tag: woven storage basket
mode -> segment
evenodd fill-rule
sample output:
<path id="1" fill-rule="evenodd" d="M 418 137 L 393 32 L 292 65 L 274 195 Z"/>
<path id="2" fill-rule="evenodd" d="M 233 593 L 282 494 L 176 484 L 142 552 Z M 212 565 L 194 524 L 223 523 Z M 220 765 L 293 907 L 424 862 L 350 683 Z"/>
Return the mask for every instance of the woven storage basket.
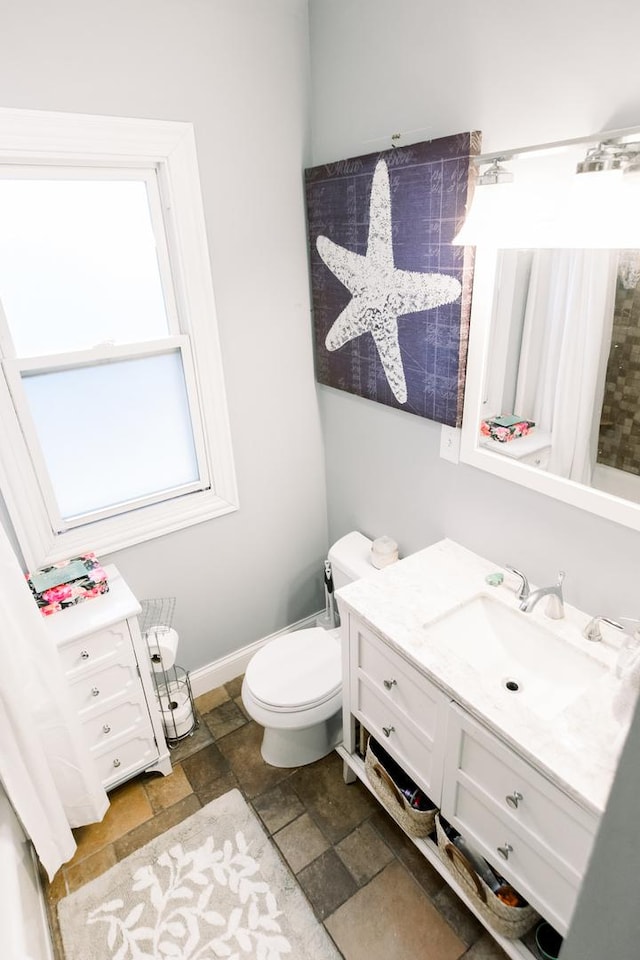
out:
<path id="1" fill-rule="evenodd" d="M 540 918 L 537 912 L 530 906 L 510 906 L 499 899 L 491 889 L 477 873 L 464 855 L 448 838 L 440 822 L 440 817 L 436 815 L 435 822 L 439 855 L 442 860 L 472 901 L 477 910 L 494 930 L 508 939 L 517 939 L 528 933 Z"/>
<path id="2" fill-rule="evenodd" d="M 365 759 L 365 768 L 369 782 L 385 808 L 404 830 L 414 836 L 423 837 L 433 832 L 436 812 L 436 807 L 425 810 L 418 810 L 412 807 L 380 760 L 376 755 L 370 738 L 367 744 Z"/>

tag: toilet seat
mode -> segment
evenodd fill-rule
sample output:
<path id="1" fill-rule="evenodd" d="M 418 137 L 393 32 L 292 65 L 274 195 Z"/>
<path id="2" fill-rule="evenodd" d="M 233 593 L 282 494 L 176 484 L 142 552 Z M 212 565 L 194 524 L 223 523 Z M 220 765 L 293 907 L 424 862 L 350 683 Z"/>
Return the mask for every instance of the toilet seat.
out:
<path id="1" fill-rule="evenodd" d="M 327 631 L 321 628 L 314 627 L 293 632 L 271 640 L 254 655 L 247 668 L 245 682 L 254 700 L 265 710 L 284 713 L 299 712 L 315 708 L 341 694 L 342 680 L 341 650 L 338 630 Z"/>

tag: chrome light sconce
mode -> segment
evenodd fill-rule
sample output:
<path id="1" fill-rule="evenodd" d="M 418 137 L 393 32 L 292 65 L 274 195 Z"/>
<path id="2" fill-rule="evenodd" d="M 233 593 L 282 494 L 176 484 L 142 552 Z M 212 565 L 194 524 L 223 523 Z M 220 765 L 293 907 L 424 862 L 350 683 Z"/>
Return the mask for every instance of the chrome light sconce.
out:
<path id="1" fill-rule="evenodd" d="M 592 173 L 612 171 L 620 171 L 627 175 L 640 173 L 640 141 L 633 141 L 627 142 L 623 138 L 602 141 L 590 147 L 584 159 L 577 164 L 576 173 Z"/>
<path id="2" fill-rule="evenodd" d="M 620 144 L 609 141 L 600 143 L 589 148 L 584 159 L 576 165 L 576 174 L 623 170 L 625 164 L 625 148 Z"/>
<path id="3" fill-rule="evenodd" d="M 478 176 L 477 182 L 477 186 L 482 186 L 513 182 L 515 174 L 502 165 L 507 158 L 505 157 L 495 157 L 490 163 L 488 168 Z"/>

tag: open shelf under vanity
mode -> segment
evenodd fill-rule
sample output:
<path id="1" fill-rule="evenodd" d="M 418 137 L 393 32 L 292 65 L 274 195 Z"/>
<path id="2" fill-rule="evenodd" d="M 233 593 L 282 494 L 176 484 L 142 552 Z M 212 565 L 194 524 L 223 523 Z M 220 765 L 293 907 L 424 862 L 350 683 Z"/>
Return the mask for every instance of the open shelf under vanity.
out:
<path id="1" fill-rule="evenodd" d="M 433 867 L 444 879 L 469 910 L 488 931 L 500 946 L 507 956 L 515 960 L 538 960 L 533 943 L 533 934 L 529 934 L 524 939 L 514 940 L 503 937 L 498 933 L 487 923 L 470 898 L 441 860 L 436 843 L 429 838 L 422 839 L 405 832 L 408 837 Z M 376 795 L 367 776 L 364 762 L 359 755 L 350 753 L 342 744 L 336 748 L 338 754 L 352 772 L 375 797 Z"/>

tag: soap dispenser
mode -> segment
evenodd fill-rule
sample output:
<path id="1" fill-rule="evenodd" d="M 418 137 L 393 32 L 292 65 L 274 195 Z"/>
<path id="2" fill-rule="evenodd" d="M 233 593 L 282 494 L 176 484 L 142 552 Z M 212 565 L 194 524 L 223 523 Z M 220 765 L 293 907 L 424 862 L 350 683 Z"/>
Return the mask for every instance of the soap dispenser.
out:
<path id="1" fill-rule="evenodd" d="M 619 651 L 615 671 L 620 682 L 613 698 L 612 706 L 614 715 L 619 722 L 626 725 L 630 722 L 640 689 L 640 629 L 636 629 L 632 635 L 627 635 Z M 620 618 L 628 621 L 632 618 Z M 637 619 L 631 622 L 638 623 Z"/>
<path id="2" fill-rule="evenodd" d="M 636 628 L 633 634 L 626 635 L 618 654 L 616 665 L 616 676 L 621 679 L 626 677 L 633 673 L 636 662 L 640 662 L 640 628 Z M 639 623 L 638 620 L 623 617 L 622 619 L 631 622 Z"/>

